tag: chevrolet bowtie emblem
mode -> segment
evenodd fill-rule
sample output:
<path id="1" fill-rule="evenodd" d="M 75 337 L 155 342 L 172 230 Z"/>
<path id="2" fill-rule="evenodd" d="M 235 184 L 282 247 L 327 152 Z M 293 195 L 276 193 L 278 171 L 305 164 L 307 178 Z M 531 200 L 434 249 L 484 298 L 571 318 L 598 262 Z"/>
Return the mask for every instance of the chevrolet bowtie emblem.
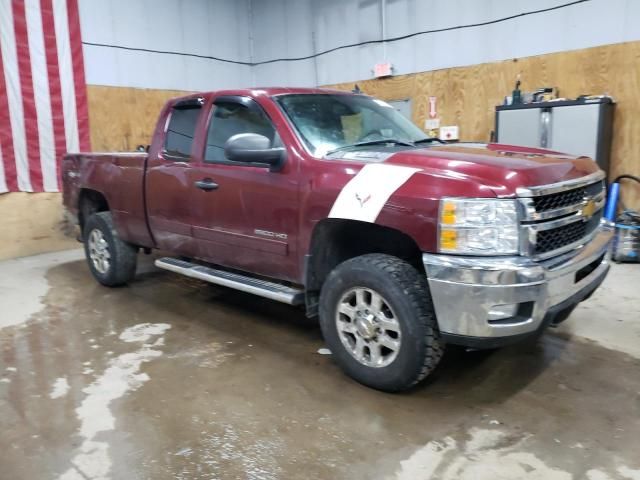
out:
<path id="1" fill-rule="evenodd" d="M 593 199 L 589 199 L 586 203 L 582 209 L 582 216 L 586 218 L 587 219 L 591 218 L 594 214 L 595 213 L 596 205 L 595 201 Z"/>

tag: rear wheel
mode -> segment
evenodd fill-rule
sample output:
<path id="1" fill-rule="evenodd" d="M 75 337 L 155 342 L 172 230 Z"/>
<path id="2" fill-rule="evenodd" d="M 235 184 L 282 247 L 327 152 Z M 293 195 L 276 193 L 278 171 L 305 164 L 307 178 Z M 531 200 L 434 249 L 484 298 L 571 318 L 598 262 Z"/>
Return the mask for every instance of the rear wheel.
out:
<path id="1" fill-rule="evenodd" d="M 345 372 L 359 382 L 374 388 L 391 392 L 407 389 L 423 380 L 437 365 L 443 353 L 443 348 L 425 277 L 408 263 L 395 257 L 382 254 L 369 254 L 349 260 L 340 265 L 329 275 L 322 289 L 320 301 L 320 321 L 324 337 L 336 361 Z"/>
<path id="2" fill-rule="evenodd" d="M 137 260 L 137 254 L 138 248 L 123 241 L 119 238 L 113 224 L 110 212 L 99 212 L 91 215 L 84 226 L 84 242 L 85 254 L 90 270 L 97 281 L 106 286 L 116 286 L 124 284 L 131 280 L 135 275 Z"/>

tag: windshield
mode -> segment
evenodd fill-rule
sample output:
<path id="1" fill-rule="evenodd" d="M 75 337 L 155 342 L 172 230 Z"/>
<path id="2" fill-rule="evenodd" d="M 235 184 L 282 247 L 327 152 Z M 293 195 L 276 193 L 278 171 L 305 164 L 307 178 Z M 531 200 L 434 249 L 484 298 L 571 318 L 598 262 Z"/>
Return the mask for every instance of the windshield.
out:
<path id="1" fill-rule="evenodd" d="M 383 101 L 362 95 L 324 94 L 291 94 L 274 97 L 288 116 L 301 137 L 315 156 L 322 156 L 333 150 L 363 142 L 373 142 L 387 139 L 402 142 L 414 142 L 428 138 L 426 134 L 391 106 Z"/>

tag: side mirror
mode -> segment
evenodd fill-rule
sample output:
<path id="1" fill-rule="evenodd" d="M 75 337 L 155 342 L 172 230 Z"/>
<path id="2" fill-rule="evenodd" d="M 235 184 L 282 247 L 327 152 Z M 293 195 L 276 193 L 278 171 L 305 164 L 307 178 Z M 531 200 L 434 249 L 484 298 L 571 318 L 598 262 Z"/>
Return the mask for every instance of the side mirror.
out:
<path id="1" fill-rule="evenodd" d="M 276 171 L 283 167 L 286 152 L 284 148 L 271 148 L 269 139 L 263 135 L 252 133 L 242 133 L 234 135 L 227 140 L 224 147 L 225 157 L 230 160 L 238 162 L 262 164 L 269 167 L 271 171 Z"/>

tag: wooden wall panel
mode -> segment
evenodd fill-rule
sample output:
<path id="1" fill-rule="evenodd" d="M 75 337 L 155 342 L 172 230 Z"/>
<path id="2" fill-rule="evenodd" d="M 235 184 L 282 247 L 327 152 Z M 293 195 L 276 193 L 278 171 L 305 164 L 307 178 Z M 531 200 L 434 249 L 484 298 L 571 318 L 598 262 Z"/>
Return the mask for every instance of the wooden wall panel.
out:
<path id="1" fill-rule="evenodd" d="M 0 217 L 3 223 L 3 227 L 0 231 L 0 260 L 74 248 L 82 246 L 75 240 L 74 231 L 70 229 L 63 212 L 62 197 L 61 193 L 39 193 L 13 192 L 0 195 Z"/>
<path id="2" fill-rule="evenodd" d="M 563 97 L 574 98 L 582 94 L 610 94 L 616 102 L 613 142 L 611 156 L 611 177 L 626 173 L 640 175 L 640 42 L 631 42 L 586 49 L 470 66 L 407 75 L 378 80 L 374 79 L 356 82 L 365 93 L 387 100 L 413 98 L 413 122 L 422 127 L 428 114 L 428 96 L 438 97 L 438 112 L 442 125 L 459 125 L 462 141 L 488 141 L 494 125 L 494 109 L 513 89 L 517 74 L 521 74 L 523 91 L 531 91 L 543 86 L 556 86 Z M 640 210 L 640 186 L 629 182 L 623 185 L 623 202 L 630 207 Z M 351 91 L 355 81 L 330 87 Z"/>
<path id="3" fill-rule="evenodd" d="M 150 143 L 158 115 L 166 100 L 188 93 L 179 91 L 144 89 L 87 85 L 90 123 L 91 142 L 93 151 L 131 151 L 141 144 L 146 145 Z"/>

